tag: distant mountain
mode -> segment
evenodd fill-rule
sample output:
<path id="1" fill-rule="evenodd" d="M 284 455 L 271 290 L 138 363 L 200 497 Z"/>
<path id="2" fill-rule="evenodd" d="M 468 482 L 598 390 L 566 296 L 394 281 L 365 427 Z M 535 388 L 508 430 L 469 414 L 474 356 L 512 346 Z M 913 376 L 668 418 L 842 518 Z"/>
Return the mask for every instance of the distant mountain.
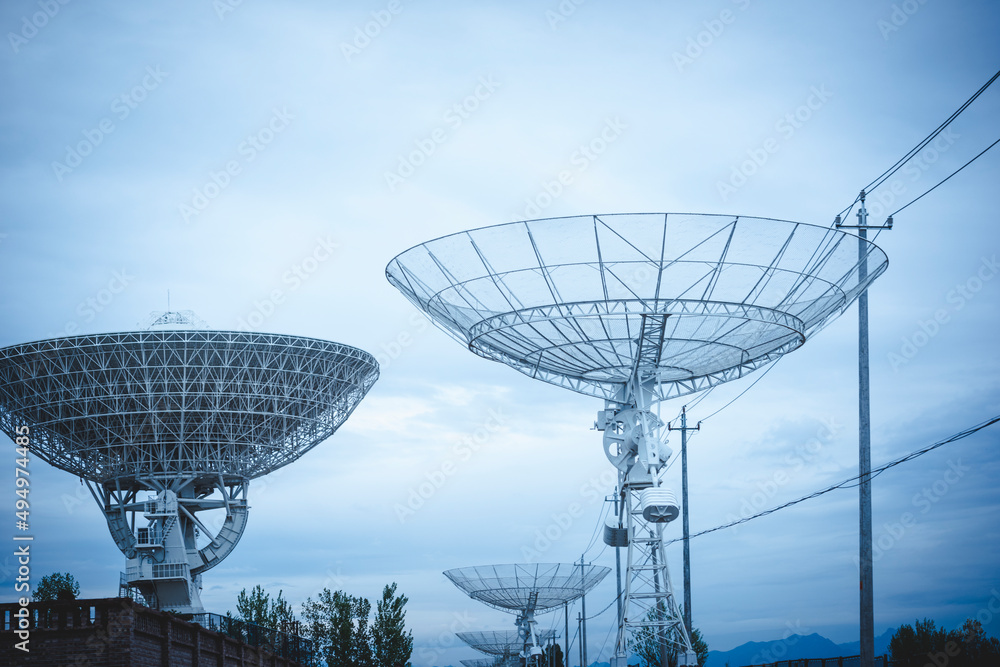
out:
<path id="1" fill-rule="evenodd" d="M 792 635 L 785 639 L 765 642 L 748 642 L 729 651 L 710 651 L 706 667 L 744 667 L 748 665 L 769 663 L 782 660 L 809 658 L 823 658 L 859 655 L 859 642 L 850 642 L 838 644 L 816 633 L 808 635 Z M 888 644 L 896 629 L 891 628 L 875 638 L 875 655 L 882 655 L 887 652 Z M 594 662 L 588 667 L 610 667 L 609 662 Z"/>
<path id="2" fill-rule="evenodd" d="M 748 642 L 729 651 L 710 651 L 706 667 L 742 667 L 747 665 L 769 663 L 781 660 L 809 658 L 824 658 L 859 655 L 860 642 L 850 642 L 838 644 L 816 633 L 808 635 L 792 635 L 785 639 L 765 642 Z M 875 638 L 875 655 L 883 655 L 896 629 L 892 628 Z"/>
<path id="3" fill-rule="evenodd" d="M 888 645 L 891 638 L 897 629 L 891 628 L 885 631 L 882 635 L 875 637 L 875 655 L 882 655 L 888 652 Z M 843 643 L 839 645 L 846 652 L 844 655 L 860 655 L 860 641 Z"/>

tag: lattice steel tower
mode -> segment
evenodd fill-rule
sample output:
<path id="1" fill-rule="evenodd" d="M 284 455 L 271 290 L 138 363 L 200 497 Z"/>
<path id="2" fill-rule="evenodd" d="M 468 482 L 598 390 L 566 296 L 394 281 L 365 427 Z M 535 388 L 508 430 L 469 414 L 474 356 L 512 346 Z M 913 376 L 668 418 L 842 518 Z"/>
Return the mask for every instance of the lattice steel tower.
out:
<path id="1" fill-rule="evenodd" d="M 199 328 L 200 321 L 186 311 L 154 313 L 146 330 L 48 339 L 0 349 L 0 430 L 12 437 L 16 427 L 29 426 L 33 452 L 48 463 L 82 478 L 103 511 L 114 540 L 128 560 L 122 583 L 139 592 L 151 606 L 180 613 L 203 613 L 200 595 L 202 573 L 217 565 L 235 548 L 247 524 L 249 481 L 287 465 L 335 433 L 378 378 L 378 364 L 370 354 L 347 345 L 303 337 Z"/>

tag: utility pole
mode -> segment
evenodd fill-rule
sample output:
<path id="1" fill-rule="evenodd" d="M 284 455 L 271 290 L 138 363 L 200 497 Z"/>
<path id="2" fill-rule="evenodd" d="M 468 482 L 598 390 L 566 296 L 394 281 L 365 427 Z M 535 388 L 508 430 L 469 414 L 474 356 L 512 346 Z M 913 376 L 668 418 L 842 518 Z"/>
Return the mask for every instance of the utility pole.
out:
<path id="1" fill-rule="evenodd" d="M 564 617 L 565 629 L 564 640 L 566 649 L 563 656 L 564 660 L 564 667 L 570 667 L 569 661 L 570 639 L 569 634 L 568 611 L 569 602 L 564 602 Z"/>
<path id="2" fill-rule="evenodd" d="M 681 425 L 680 429 L 673 429 L 668 425 L 668 430 L 681 430 L 681 438 L 682 499 L 681 500 L 683 539 L 683 558 L 684 598 L 683 613 L 685 625 L 690 636 L 693 632 L 691 602 L 690 553 L 689 534 L 688 489 L 687 454 L 687 443 L 688 431 L 695 431 L 700 430 L 701 422 L 695 427 L 689 428 L 687 424 L 686 406 L 682 406 Z"/>
<path id="3" fill-rule="evenodd" d="M 859 494 L 859 526 L 860 542 L 859 553 L 860 575 L 860 667 L 874 667 L 873 583 L 873 559 L 871 501 L 870 409 L 869 338 L 868 305 L 867 290 L 863 290 L 859 297 Z M 867 214 L 863 191 L 861 197 L 861 207 L 858 213 L 858 236 L 859 282 L 863 284 L 867 279 Z"/>
<path id="4" fill-rule="evenodd" d="M 860 625 L 860 667 L 874 667 L 873 550 L 872 540 L 870 402 L 869 343 L 869 326 L 867 289 L 863 289 L 858 298 L 859 346 L 859 551 Z M 857 214 L 858 244 L 858 283 L 865 284 L 868 276 L 868 252 L 867 231 L 871 229 L 892 229 L 892 216 L 888 218 L 884 226 L 869 226 L 865 200 L 865 190 L 860 193 L 860 209 Z M 839 228 L 852 226 L 842 225 L 838 214 L 834 225 Z"/>
<path id="5" fill-rule="evenodd" d="M 586 597 L 585 594 L 581 596 L 581 617 L 582 621 L 581 632 L 581 667 L 587 667 L 587 647 L 586 624 L 586 605 L 585 601 Z M 584 576 L 585 572 L 584 567 L 584 559 L 582 554 L 580 561 L 581 573 L 581 590 L 585 590 L 585 585 Z"/>
<path id="6" fill-rule="evenodd" d="M 582 621 L 583 617 L 582 614 L 578 613 L 578 633 L 581 638 L 579 651 L 580 653 L 580 657 L 581 667 L 585 666 L 584 665 L 584 643 L 582 640 Z"/>
<path id="7" fill-rule="evenodd" d="M 617 610 L 617 621 L 620 625 L 622 618 L 622 588 L 620 546 L 616 540 L 615 549 L 617 592 L 616 604 Z M 622 530 L 624 530 L 619 512 L 619 501 L 620 499 L 624 508 L 624 498 L 621 498 L 622 473 L 619 470 L 619 484 L 615 489 L 613 497 L 604 499 L 613 501 L 614 505 L 615 520 L 617 524 L 617 530 L 616 537 L 620 536 Z M 605 542 L 608 542 L 606 533 Z"/>

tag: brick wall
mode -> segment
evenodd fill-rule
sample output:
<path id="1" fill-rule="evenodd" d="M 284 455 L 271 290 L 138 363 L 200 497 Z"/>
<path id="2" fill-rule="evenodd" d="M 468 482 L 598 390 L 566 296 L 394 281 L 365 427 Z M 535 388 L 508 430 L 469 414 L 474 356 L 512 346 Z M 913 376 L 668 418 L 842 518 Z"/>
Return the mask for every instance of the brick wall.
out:
<path id="1" fill-rule="evenodd" d="M 165 613 L 150 609 L 123 598 L 34 603 L 30 605 L 30 636 L 28 653 L 16 649 L 18 620 L 14 615 L 20 607 L 15 603 L 0 604 L 0 665 L 36 667 L 301 667 L 300 663 L 289 660 Z"/>

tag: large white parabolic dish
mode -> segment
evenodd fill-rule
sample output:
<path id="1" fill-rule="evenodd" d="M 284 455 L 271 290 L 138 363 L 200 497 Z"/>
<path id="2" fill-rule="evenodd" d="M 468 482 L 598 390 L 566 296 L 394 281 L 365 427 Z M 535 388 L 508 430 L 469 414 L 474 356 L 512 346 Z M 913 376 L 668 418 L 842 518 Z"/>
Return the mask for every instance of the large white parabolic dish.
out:
<path id="1" fill-rule="evenodd" d="M 33 453 L 52 465 L 94 482 L 127 488 L 140 478 L 168 480 L 183 476 L 254 479 L 290 463 L 332 435 L 354 410 L 379 376 L 375 357 L 349 345 L 298 336 L 233 331 L 152 329 L 141 331 L 62 337 L 0 348 L 0 429 L 13 439 L 16 426 L 31 424 Z"/>
<path id="2" fill-rule="evenodd" d="M 589 395 L 615 400 L 638 366 L 642 380 L 660 400 L 689 394 L 742 376 L 799 347 L 828 320 L 843 311 L 889 265 L 884 251 L 867 243 L 867 279 L 859 279 L 858 237 L 837 229 L 775 219 L 705 214 L 647 213 L 579 216 L 508 223 L 449 235 L 413 247 L 394 258 L 386 268 L 387 279 L 432 320 L 479 355 L 510 366 L 530 376 Z M 653 347 L 641 339 L 645 319 L 655 317 L 658 336 Z"/>

